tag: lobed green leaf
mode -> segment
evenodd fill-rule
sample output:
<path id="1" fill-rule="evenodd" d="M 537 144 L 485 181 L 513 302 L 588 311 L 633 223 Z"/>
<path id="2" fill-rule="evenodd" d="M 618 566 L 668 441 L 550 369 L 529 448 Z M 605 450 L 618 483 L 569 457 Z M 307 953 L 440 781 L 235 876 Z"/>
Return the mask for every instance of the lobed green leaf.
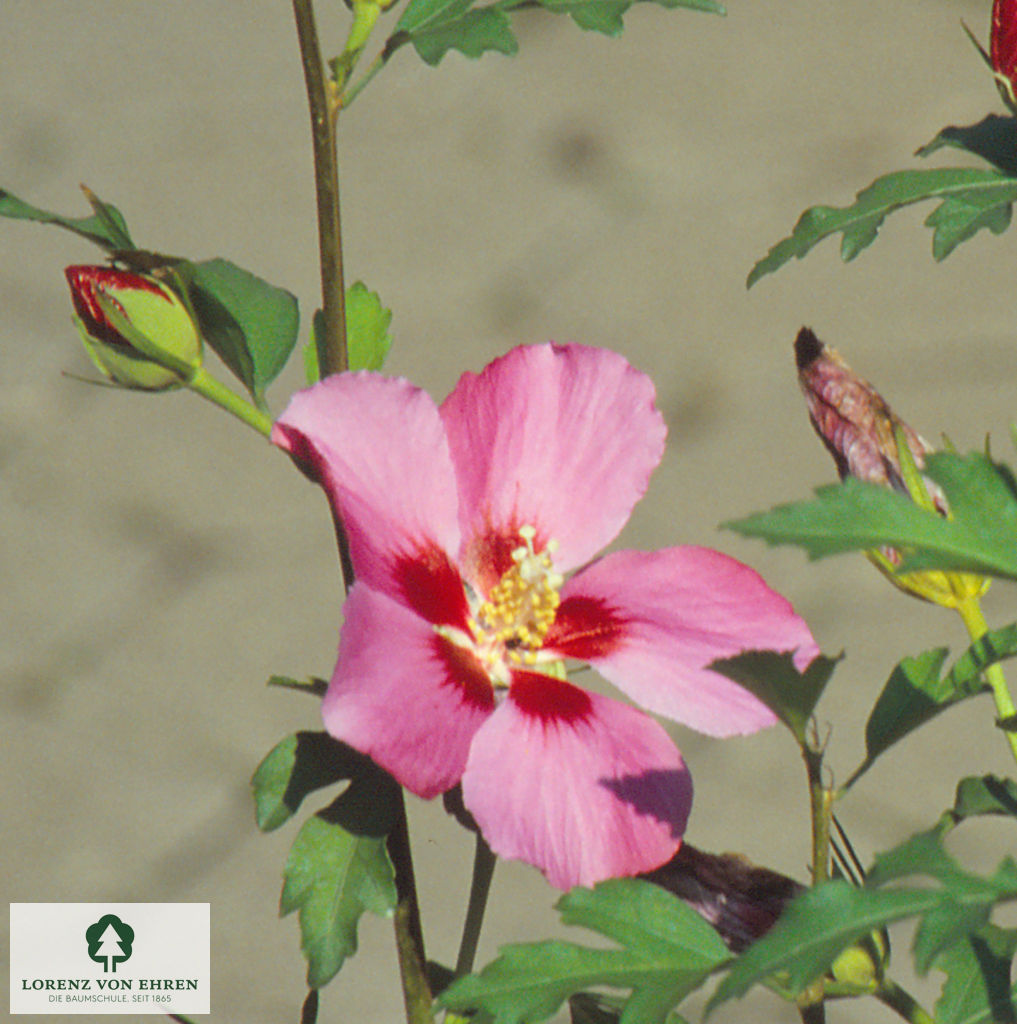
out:
<path id="1" fill-rule="evenodd" d="M 722 524 L 740 534 L 757 537 L 771 544 L 793 544 L 804 548 L 810 560 L 854 550 L 865 550 L 889 546 L 906 550 L 900 573 L 932 568 L 967 571 L 1017 578 L 1017 494 L 1010 469 L 978 452 L 963 456 L 950 452 L 940 452 L 928 457 L 926 473 L 944 489 L 953 518 L 947 519 L 921 508 L 900 493 L 849 477 L 841 483 L 818 488 L 812 500 L 783 504 L 767 512 Z"/>
<path id="2" fill-rule="evenodd" d="M 636 0 L 535 0 L 539 6 L 551 12 L 568 14 L 580 28 L 599 32 L 609 36 L 618 36 L 624 28 L 623 17 Z M 712 0 L 651 0 L 661 6 L 671 9 L 682 7 L 723 15 L 725 11 L 722 5 Z M 518 5 L 509 0 L 504 6 L 511 7 Z"/>
<path id="3" fill-rule="evenodd" d="M 872 932 L 900 919 L 922 913 L 935 907 L 942 897 L 933 891 L 912 889 L 881 890 L 858 888 L 843 880 L 834 880 L 807 890 L 791 902 L 773 927 L 737 958 L 708 1003 L 708 1014 L 726 1000 L 743 996 L 753 986 L 780 974 L 791 993 L 798 993 L 823 974 L 841 952 Z"/>
<path id="4" fill-rule="evenodd" d="M 322 987 L 338 972 L 347 958 L 357 952 L 357 924 L 365 911 L 388 917 L 396 905 L 394 872 L 386 851 L 384 838 L 353 832 L 320 814 L 308 819 L 298 834 L 286 864 L 279 912 L 284 915 L 298 909 L 303 950 L 308 962 L 307 983 L 312 988 Z"/>
<path id="5" fill-rule="evenodd" d="M 789 236 L 776 244 L 751 270 L 747 280 L 748 287 L 794 258 L 801 259 L 819 242 L 835 234 L 841 234 L 841 258 L 848 262 L 873 242 L 886 217 L 902 207 L 929 200 L 940 203 L 924 223 L 933 228 L 933 256 L 938 261 L 949 255 L 956 246 L 984 227 L 998 235 L 1008 227 L 1017 193 L 1017 178 L 997 169 L 965 168 L 939 168 L 900 171 L 878 178 L 856 196 L 855 202 L 845 207 L 817 206 L 807 209 L 801 216 Z"/>
<path id="6" fill-rule="evenodd" d="M 564 922 L 589 927 L 615 940 L 622 948 L 594 949 L 558 940 L 508 946 L 479 974 L 460 979 L 442 994 L 438 1004 L 457 1011 L 480 1009 L 492 1015 L 496 1024 L 518 1024 L 541 1021 L 555 1013 L 566 1000 L 594 984 L 632 991 L 621 1010 L 621 1024 L 661 1024 L 684 995 L 698 987 L 729 954 L 717 934 L 701 917 L 671 894 L 649 883 L 629 879 L 608 881 L 591 890 L 575 888 L 558 903 Z"/>
<path id="7" fill-rule="evenodd" d="M 398 21 L 395 31 L 386 48 L 391 50 L 406 42 L 411 43 L 421 58 L 429 65 L 437 65 L 449 50 L 455 49 L 469 57 L 479 57 L 485 52 L 494 51 L 513 56 L 518 50 L 518 43 L 510 27 L 508 16 L 496 6 L 473 9 L 473 0 L 411 0 Z"/>
<path id="8" fill-rule="evenodd" d="M 512 56 L 518 51 L 518 42 L 510 24 L 509 14 L 519 8 L 538 6 L 551 12 L 567 14 L 581 28 L 616 37 L 623 30 L 623 16 L 636 0 L 498 0 L 485 6 L 474 6 L 475 0 L 410 0 L 385 48 L 388 55 L 406 43 L 411 43 L 423 60 L 430 65 L 437 65 L 448 52 L 454 49 L 473 59 L 491 50 Z M 651 0 L 666 8 L 686 8 L 720 14 L 724 13 L 724 7 L 715 0 Z"/>
<path id="9" fill-rule="evenodd" d="M 1017 949 L 1017 932 L 987 925 L 941 953 L 933 966 L 947 973 L 941 995 L 935 1006 L 935 1018 L 938 1024 L 994 1024 L 1017 1019 L 1017 1009 L 1014 1004 L 1017 990 L 1011 987 L 1010 973 L 1012 960 Z"/>

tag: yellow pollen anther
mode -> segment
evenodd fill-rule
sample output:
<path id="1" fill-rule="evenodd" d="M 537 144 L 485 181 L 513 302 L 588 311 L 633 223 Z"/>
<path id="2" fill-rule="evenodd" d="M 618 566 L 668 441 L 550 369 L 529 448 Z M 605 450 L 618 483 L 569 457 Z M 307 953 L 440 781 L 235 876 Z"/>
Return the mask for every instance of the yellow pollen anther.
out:
<path id="1" fill-rule="evenodd" d="M 524 543 L 511 552 L 513 564 L 491 590 L 476 612 L 471 628 L 502 646 L 512 663 L 536 664 L 536 654 L 554 621 L 560 601 L 559 589 L 564 578 L 554 570 L 551 556 L 557 548 L 556 542 L 550 540 L 539 553 L 534 550 L 536 528 L 525 524 L 517 531 Z"/>

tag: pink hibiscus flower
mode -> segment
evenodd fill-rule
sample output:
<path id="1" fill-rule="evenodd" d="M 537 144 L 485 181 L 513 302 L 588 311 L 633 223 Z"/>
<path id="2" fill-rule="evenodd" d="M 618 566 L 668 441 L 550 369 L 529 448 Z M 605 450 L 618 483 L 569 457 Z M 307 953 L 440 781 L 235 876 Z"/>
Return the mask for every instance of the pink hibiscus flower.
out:
<path id="1" fill-rule="evenodd" d="M 356 580 L 346 600 L 337 665 L 322 707 L 330 734 L 368 755 L 416 795 L 430 799 L 461 782 L 463 800 L 494 852 L 534 864 L 560 889 L 653 869 L 677 852 L 691 807 L 692 785 L 681 755 L 661 725 L 634 707 L 575 686 L 565 677 L 565 659 L 586 661 L 644 708 L 717 737 L 752 732 L 775 722 L 771 711 L 745 690 L 705 666 L 749 648 L 793 651 L 801 668 L 819 652 L 805 623 L 754 571 L 721 553 L 697 547 L 676 547 L 654 552 L 620 551 L 589 561 L 621 531 L 663 452 L 666 427 L 655 406 L 653 383 L 614 352 L 575 345 L 516 348 L 477 374 L 466 373 L 441 406 L 409 382 L 365 372 L 335 375 L 296 395 L 275 426 L 272 440 L 299 460 L 321 483 L 348 533 Z"/>

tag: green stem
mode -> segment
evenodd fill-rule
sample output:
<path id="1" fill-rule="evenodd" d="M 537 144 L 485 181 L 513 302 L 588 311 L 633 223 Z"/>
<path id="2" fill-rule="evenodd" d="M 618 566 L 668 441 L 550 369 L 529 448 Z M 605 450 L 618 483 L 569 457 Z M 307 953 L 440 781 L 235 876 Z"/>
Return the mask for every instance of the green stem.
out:
<path id="1" fill-rule="evenodd" d="M 360 93 L 387 63 L 398 49 L 408 41 L 410 37 L 403 33 L 395 33 L 386 42 L 382 50 L 372 61 L 359 79 L 345 90 L 338 99 L 339 106 L 343 109 L 348 108 Z"/>
<path id="2" fill-rule="evenodd" d="M 1012 723 L 1017 710 L 1008 688 L 1002 667 L 998 662 L 986 667 L 984 674 L 992 692 L 998 717 L 1003 723 Z M 972 640 L 977 641 L 988 632 L 988 626 L 981 609 L 980 600 L 976 597 L 969 597 L 958 603 L 957 609 L 962 618 Z M 1017 735 L 1009 725 L 1004 729 L 1012 754 L 1017 762 Z"/>
<path id="3" fill-rule="evenodd" d="M 345 292 L 342 257 L 338 163 L 336 147 L 336 119 L 339 107 L 335 88 L 325 77 L 311 0 L 292 0 L 311 118 L 317 204 L 323 323 L 321 337 L 316 339 L 321 377 L 348 370 L 345 312 Z"/>
<path id="4" fill-rule="evenodd" d="M 319 239 L 319 256 L 322 293 L 322 328 L 315 340 L 321 377 L 348 370 L 348 360 L 338 175 L 338 161 L 336 145 L 336 119 L 339 107 L 335 88 L 325 77 L 311 0 L 292 0 L 311 117 Z M 335 529 L 344 584 L 347 592 L 353 581 L 352 564 L 348 541 L 343 524 L 336 518 Z"/>
<path id="5" fill-rule="evenodd" d="M 340 95 L 353 72 L 381 12 L 381 6 L 373 0 L 353 0 L 353 21 L 342 53 L 331 64 L 335 86 L 336 105 L 338 111 L 343 105 Z"/>
<path id="6" fill-rule="evenodd" d="M 809 786 L 812 841 L 812 862 L 811 866 L 813 885 L 826 881 L 830 876 L 830 837 L 832 809 L 834 792 L 822 782 L 823 751 L 813 739 L 803 749 Z"/>
<path id="7" fill-rule="evenodd" d="M 877 999 L 911 1024 L 935 1024 L 935 1020 L 927 1011 L 923 1009 L 911 995 L 890 979 L 884 979 L 880 986 L 874 994 Z"/>
<path id="8" fill-rule="evenodd" d="M 318 219 L 323 325 L 316 342 L 321 377 L 348 370 L 348 361 L 336 136 L 336 120 L 339 112 L 338 91 L 325 77 L 311 0 L 292 0 L 311 118 Z M 395 937 L 408 1024 L 432 1024 L 430 990 L 404 801 L 399 817 L 385 844 L 394 866 L 397 901 L 394 916 Z M 335 527 L 345 586 L 348 592 L 354 580 L 347 536 L 340 520 L 336 516 Z"/>
<path id="9" fill-rule="evenodd" d="M 479 832 L 476 835 L 475 850 L 470 892 L 466 916 L 455 969 L 456 978 L 466 975 L 472 971 L 474 964 L 489 893 L 497 858 Z"/>
<path id="10" fill-rule="evenodd" d="M 213 377 L 203 368 L 199 368 L 192 376 L 187 386 L 193 391 L 224 409 L 266 437 L 270 436 L 272 428 L 272 420 L 263 412 L 228 388 Z"/>
<path id="11" fill-rule="evenodd" d="M 799 1006 L 799 1014 L 802 1024 L 825 1024 L 825 1005 L 820 995 L 819 1001 L 809 1002 Z"/>
<path id="12" fill-rule="evenodd" d="M 834 797 L 833 791 L 822 782 L 824 750 L 813 727 L 811 736 L 801 745 L 808 779 L 810 803 L 812 860 L 811 870 L 813 886 L 828 880 L 830 875 L 830 848 L 831 810 Z M 797 1000 L 799 1012 L 803 1024 L 825 1024 L 825 998 L 824 979 L 819 979 L 802 992 Z"/>
<path id="13" fill-rule="evenodd" d="M 431 1006 L 433 999 L 427 974 L 426 959 L 410 844 L 404 797 L 400 793 L 401 807 L 399 817 L 387 840 L 387 848 L 394 867 L 397 902 L 394 917 L 394 925 L 407 1024 L 432 1024 Z"/>

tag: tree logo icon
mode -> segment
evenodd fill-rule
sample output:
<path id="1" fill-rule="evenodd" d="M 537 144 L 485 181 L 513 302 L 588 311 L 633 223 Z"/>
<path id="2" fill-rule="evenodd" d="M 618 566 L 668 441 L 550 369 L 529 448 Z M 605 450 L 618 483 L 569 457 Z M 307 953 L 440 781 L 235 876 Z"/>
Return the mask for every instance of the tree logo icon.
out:
<path id="1" fill-rule="evenodd" d="M 92 960 L 103 964 L 104 973 L 116 973 L 117 964 L 128 960 L 132 953 L 132 945 L 135 935 L 133 928 L 112 914 L 106 914 L 86 929 L 85 935 L 89 956 Z"/>

